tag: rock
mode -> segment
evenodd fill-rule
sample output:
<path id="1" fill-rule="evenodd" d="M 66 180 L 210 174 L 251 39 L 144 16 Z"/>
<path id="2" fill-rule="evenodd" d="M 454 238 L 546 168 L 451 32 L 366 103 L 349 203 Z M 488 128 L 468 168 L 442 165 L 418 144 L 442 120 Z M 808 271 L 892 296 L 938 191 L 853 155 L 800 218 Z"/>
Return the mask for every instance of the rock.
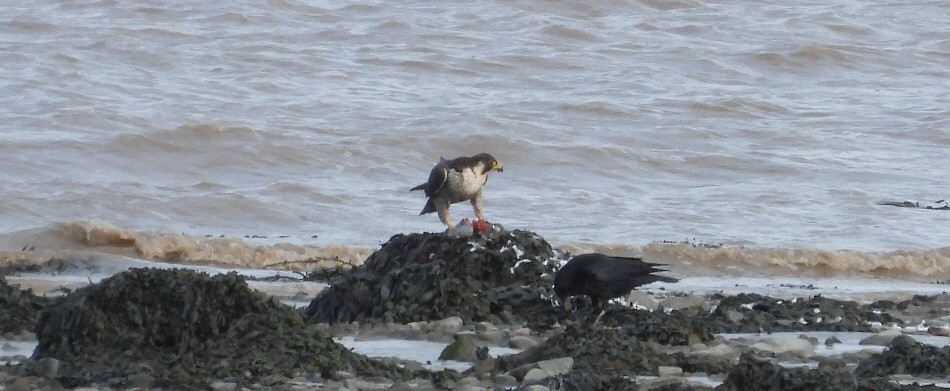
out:
<path id="1" fill-rule="evenodd" d="M 814 345 L 811 344 L 810 341 L 798 338 L 770 338 L 764 341 L 755 343 L 749 347 L 755 350 L 772 354 L 773 355 L 791 355 L 796 357 L 807 358 L 814 354 Z"/>
<path id="2" fill-rule="evenodd" d="M 513 376 L 506 374 L 497 374 L 492 377 L 492 382 L 501 387 L 505 388 L 509 388 L 518 385 L 518 380 Z"/>
<path id="3" fill-rule="evenodd" d="M 59 373 L 60 361 L 54 358 L 45 357 L 39 359 L 35 361 L 35 365 L 34 367 L 37 374 L 42 377 L 49 379 L 53 379 L 57 377 Z"/>
<path id="4" fill-rule="evenodd" d="M 723 343 L 718 345 L 712 346 L 705 349 L 690 352 L 691 355 L 705 355 L 723 357 L 738 356 L 739 350 L 727 344 Z"/>
<path id="5" fill-rule="evenodd" d="M 927 333 L 931 335 L 937 336 L 941 336 L 946 337 L 950 336 L 950 327 L 942 327 L 932 326 L 927 329 Z"/>
<path id="6" fill-rule="evenodd" d="M 631 306 L 638 307 L 645 309 L 649 311 L 654 311 L 659 307 L 659 303 L 650 295 L 642 291 L 641 291 L 635 289 L 627 296 L 626 300 Z"/>
<path id="7" fill-rule="evenodd" d="M 231 382 L 217 381 L 213 381 L 209 386 L 211 390 L 216 391 L 232 391 L 236 389 L 237 383 Z"/>
<path id="8" fill-rule="evenodd" d="M 483 381 L 473 377 L 466 377 L 459 380 L 452 390 L 477 391 L 488 391 L 492 389 L 493 385 L 489 382 Z"/>
<path id="9" fill-rule="evenodd" d="M 680 310 L 692 307 L 701 307 L 705 305 L 707 300 L 703 296 L 695 295 L 688 295 L 684 296 L 675 296 L 669 297 L 661 301 L 658 305 L 660 307 L 671 310 Z"/>
<path id="10" fill-rule="evenodd" d="M 489 322 L 477 322 L 475 325 L 475 330 L 476 332 L 481 331 L 487 331 L 498 330 L 498 328 L 493 324 Z"/>
<path id="11" fill-rule="evenodd" d="M 524 350 L 538 345 L 539 342 L 533 338 L 528 337 L 524 336 L 514 336 L 509 340 L 508 346 L 512 348 Z"/>
<path id="12" fill-rule="evenodd" d="M 500 369 L 509 371 L 509 375 L 522 379 L 528 369 L 537 367 L 536 362 L 565 357 L 573 358 L 573 372 L 591 372 L 606 376 L 621 375 L 654 375 L 659 365 L 680 366 L 691 372 L 713 371 L 709 364 L 715 362 L 715 371 L 721 370 L 722 364 L 716 359 L 688 357 L 682 354 L 672 355 L 656 351 L 650 342 L 642 342 L 638 337 L 644 330 L 639 323 L 634 327 L 612 328 L 590 328 L 589 326 L 572 324 L 566 327 L 563 332 L 553 335 L 538 346 L 514 355 L 501 356 L 497 358 Z M 645 329 L 654 330 L 651 326 Z M 660 330 L 658 324 L 656 330 Z"/>
<path id="13" fill-rule="evenodd" d="M 530 385 L 522 388 L 521 390 L 526 391 L 550 391 L 550 388 L 541 385 L 533 384 L 535 385 Z"/>
<path id="14" fill-rule="evenodd" d="M 530 328 L 526 327 L 520 327 L 510 331 L 510 334 L 513 335 L 532 336 L 531 335 L 535 334 L 535 331 Z"/>
<path id="15" fill-rule="evenodd" d="M 478 347 L 476 350 L 476 359 L 470 371 L 477 376 L 488 374 L 489 376 L 497 371 L 497 359 L 491 356 L 487 347 Z"/>
<path id="16" fill-rule="evenodd" d="M 834 346 L 832 345 L 838 344 L 843 342 L 835 336 L 830 336 L 825 340 L 824 344 L 830 348 Z"/>
<path id="17" fill-rule="evenodd" d="M 813 345 L 816 346 L 818 345 L 818 341 L 817 337 L 809 336 L 805 334 L 802 334 L 797 338 L 801 339 L 806 340 Z"/>
<path id="18" fill-rule="evenodd" d="M 396 382 L 387 390 L 396 391 L 432 391 L 436 390 L 431 381 L 422 379 L 414 379 L 406 381 Z"/>
<path id="19" fill-rule="evenodd" d="M 142 383 L 160 383 L 165 388 L 181 389 L 210 388 L 210 383 L 218 379 L 242 379 L 249 384 L 270 381 L 284 381 L 300 373 L 333 374 L 346 368 L 362 376 L 383 376 L 395 379 L 406 379 L 412 375 L 403 369 L 359 355 L 338 344 L 303 319 L 296 310 L 248 287 L 242 277 L 235 273 L 212 276 L 185 269 L 131 269 L 70 293 L 42 312 L 37 325 L 38 344 L 34 354 L 36 360 L 53 359 L 71 364 L 59 366 L 57 379 L 67 378 L 73 387 L 99 383 L 121 388 L 123 378 Z"/>
<path id="20" fill-rule="evenodd" d="M 456 333 L 462 331 L 463 321 L 459 316 L 454 316 L 435 321 L 430 323 L 429 325 L 432 330 L 440 331 L 450 333 Z"/>
<path id="21" fill-rule="evenodd" d="M 681 376 L 683 373 L 683 369 L 679 367 L 673 366 L 658 366 L 658 375 L 662 377 L 665 376 Z"/>
<path id="22" fill-rule="evenodd" d="M 486 342 L 491 345 L 497 345 L 503 341 L 506 336 L 506 332 L 502 330 L 490 330 L 476 331 L 475 334 L 478 339 Z"/>
<path id="23" fill-rule="evenodd" d="M 553 295 L 553 278 L 563 256 L 537 235 L 526 231 L 492 231 L 470 237 L 454 238 L 438 233 L 395 235 L 361 265 L 350 269 L 333 285 L 322 291 L 303 312 L 307 317 L 316 322 L 387 321 L 402 323 L 458 317 L 466 324 L 481 322 L 504 324 L 554 325 L 558 323 L 558 315 L 547 298 Z"/>
<path id="24" fill-rule="evenodd" d="M 860 363 L 855 370 L 856 375 L 864 377 L 874 377 L 900 374 L 925 375 L 931 377 L 943 377 L 950 376 L 950 346 L 936 347 L 919 343 L 909 336 L 902 335 L 893 339 L 890 345 L 881 354 L 873 355 Z"/>
<path id="25" fill-rule="evenodd" d="M 528 385 L 535 384 L 543 380 L 552 376 L 549 372 L 538 368 L 530 368 L 525 374 L 522 379 L 521 383 L 524 387 L 524 385 Z"/>
<path id="26" fill-rule="evenodd" d="M 569 373 L 572 369 L 574 365 L 574 357 L 563 357 L 560 358 L 545 360 L 537 362 L 536 364 L 538 368 L 543 370 L 553 376 Z"/>
<path id="27" fill-rule="evenodd" d="M 13 381 L 5 385 L 4 390 L 7 391 L 30 391 L 34 390 L 34 386 L 27 378 L 21 377 L 16 377 Z"/>
<path id="28" fill-rule="evenodd" d="M 22 332 L 35 330 L 40 312 L 53 303 L 55 299 L 37 296 L 33 294 L 31 290 L 22 290 L 15 286 L 9 285 L 4 277 L 0 274 L 0 333 L 5 334 L 18 334 Z"/>
<path id="29" fill-rule="evenodd" d="M 773 298 L 757 294 L 744 293 L 730 296 L 718 294 L 711 297 L 720 301 L 709 314 L 704 314 L 704 325 L 709 331 L 717 333 L 773 332 L 782 331 L 873 331 L 873 324 L 888 324 L 901 321 L 892 315 L 854 301 L 835 300 L 817 296 L 805 299 L 801 298 L 789 300 Z"/>
<path id="30" fill-rule="evenodd" d="M 130 389 L 147 389 L 152 387 L 154 382 L 155 382 L 155 378 L 147 373 L 137 373 L 131 375 L 125 379 L 123 383 L 123 387 Z"/>
<path id="31" fill-rule="evenodd" d="M 862 379 L 858 379 L 846 369 L 840 369 L 832 366 L 814 370 L 802 367 L 786 368 L 766 360 L 761 360 L 746 352 L 741 357 L 738 363 L 730 369 L 725 380 L 716 390 L 723 391 L 739 390 L 744 391 L 789 390 L 839 390 L 880 389 L 865 387 L 869 384 Z"/>
<path id="32" fill-rule="evenodd" d="M 861 345 L 870 345 L 885 346 L 891 343 L 895 338 L 904 334 L 901 330 L 895 329 L 891 329 L 880 332 L 876 334 L 863 339 L 858 343 Z"/>
<path id="33" fill-rule="evenodd" d="M 378 390 L 384 390 L 390 388 L 392 385 L 392 383 L 380 383 L 372 382 L 356 379 L 348 379 L 343 382 L 347 388 L 357 390 L 363 391 Z"/>
<path id="34" fill-rule="evenodd" d="M 521 381 L 521 385 L 534 384 L 543 379 L 568 373 L 573 369 L 574 361 L 573 357 L 563 357 L 554 359 L 544 360 L 523 365 L 509 372 L 509 375 Z"/>
<path id="35" fill-rule="evenodd" d="M 453 343 L 450 344 L 440 353 L 439 360 L 451 360 L 467 362 L 475 362 L 477 358 L 476 353 L 477 346 L 472 341 L 470 336 L 461 334 L 456 334 Z"/>
<path id="36" fill-rule="evenodd" d="M 733 309 L 729 309 L 731 310 L 726 310 L 724 313 L 727 321 L 731 322 L 732 323 L 739 323 L 744 319 L 744 315 L 738 311 Z"/>

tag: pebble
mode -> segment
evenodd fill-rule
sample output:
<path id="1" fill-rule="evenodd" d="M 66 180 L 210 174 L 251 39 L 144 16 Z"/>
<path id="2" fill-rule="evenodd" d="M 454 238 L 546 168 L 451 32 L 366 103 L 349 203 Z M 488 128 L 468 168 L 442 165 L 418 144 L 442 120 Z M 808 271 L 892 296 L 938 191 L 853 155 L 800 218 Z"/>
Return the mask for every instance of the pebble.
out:
<path id="1" fill-rule="evenodd" d="M 831 336 L 826 339 L 824 343 L 828 348 L 833 347 L 834 344 L 839 344 L 843 342 L 835 336 Z"/>
<path id="2" fill-rule="evenodd" d="M 23 377 L 17 377 L 16 379 L 6 385 L 3 389 L 6 391 L 30 391 L 34 389 L 33 386 L 29 380 Z"/>
<path id="3" fill-rule="evenodd" d="M 215 381 L 210 384 L 210 389 L 217 391 L 229 391 L 234 390 L 237 384 L 233 382 Z"/>
<path id="4" fill-rule="evenodd" d="M 661 301 L 661 302 L 657 305 L 669 310 L 679 310 L 691 307 L 700 307 L 707 305 L 706 300 L 704 297 L 696 295 L 687 295 L 685 296 L 677 296 L 669 297 Z"/>
<path id="5" fill-rule="evenodd" d="M 552 377 L 552 374 L 544 370 L 537 368 L 530 368 L 524 376 L 521 383 L 523 386 L 537 383 L 547 378 Z"/>
<path id="6" fill-rule="evenodd" d="M 470 336 L 460 334 L 456 334 L 453 342 L 444 348 L 439 357 L 440 360 L 451 360 L 468 362 L 472 362 L 476 361 L 476 346 L 472 341 Z"/>
<path id="7" fill-rule="evenodd" d="M 462 330 L 463 321 L 460 317 L 454 316 L 455 317 L 450 317 L 430 323 L 429 327 L 433 330 L 456 333 Z"/>
<path id="8" fill-rule="evenodd" d="M 60 361 L 54 358 L 46 357 L 36 360 L 35 368 L 38 375 L 48 379 L 52 379 L 57 377 L 59 373 Z"/>
<path id="9" fill-rule="evenodd" d="M 507 388 L 516 386 L 518 383 L 517 379 L 513 376 L 506 374 L 498 374 L 492 377 L 492 382 L 501 387 Z"/>
<path id="10" fill-rule="evenodd" d="M 950 336 L 950 327 L 942 327 L 932 326 L 928 328 L 927 333 L 931 335 L 937 336 L 941 336 L 946 337 Z"/>
<path id="11" fill-rule="evenodd" d="M 520 335 L 516 335 L 511 338 L 508 344 L 509 347 L 517 349 L 525 350 L 533 347 L 538 345 L 539 343 L 538 341 L 532 338 Z"/>
<path id="12" fill-rule="evenodd" d="M 483 341 L 492 345 L 496 345 L 501 343 L 505 339 L 506 335 L 504 331 L 495 329 L 497 330 L 490 330 L 476 331 L 475 335 L 478 339 Z"/>
<path id="13" fill-rule="evenodd" d="M 627 297 L 627 302 L 633 305 L 639 306 L 644 308 L 650 311 L 654 311 L 658 308 L 659 304 L 652 296 L 645 292 L 637 290 L 633 290 Z"/>
<path id="14" fill-rule="evenodd" d="M 802 334 L 798 336 L 800 337 L 798 338 L 809 341 L 812 345 L 818 345 L 818 339 L 817 337 L 809 336 L 805 334 Z"/>
<path id="15" fill-rule="evenodd" d="M 749 347 L 755 350 L 771 353 L 774 355 L 791 355 L 806 358 L 814 354 L 814 347 L 809 340 L 794 338 L 771 338 L 764 341 L 755 343 Z"/>
<path id="16" fill-rule="evenodd" d="M 895 338 L 904 334 L 901 330 L 893 329 L 880 332 L 876 334 L 863 339 L 858 343 L 861 345 L 870 345 L 885 346 L 890 344 L 893 340 Z"/>
<path id="17" fill-rule="evenodd" d="M 720 344 L 700 350 L 690 352 L 690 355 L 708 355 L 721 357 L 734 355 L 738 355 L 739 351 L 738 349 L 733 347 L 726 344 Z"/>
<path id="18" fill-rule="evenodd" d="M 123 383 L 123 387 L 130 389 L 145 389 L 151 387 L 155 381 L 154 377 L 146 373 L 137 373 L 128 377 Z"/>
<path id="19" fill-rule="evenodd" d="M 683 368 L 676 366 L 658 366 L 658 375 L 662 377 L 665 376 L 681 376 L 683 373 Z"/>
<path id="20" fill-rule="evenodd" d="M 390 388 L 392 385 L 392 383 L 378 383 L 355 379 L 348 379 L 344 381 L 345 386 L 350 389 L 354 389 L 363 391 L 366 390 L 384 390 Z"/>
<path id="21" fill-rule="evenodd" d="M 574 359 L 571 357 L 564 357 L 562 358 L 551 359 L 537 362 L 537 367 L 547 372 L 553 376 L 569 373 L 572 369 L 574 364 Z"/>

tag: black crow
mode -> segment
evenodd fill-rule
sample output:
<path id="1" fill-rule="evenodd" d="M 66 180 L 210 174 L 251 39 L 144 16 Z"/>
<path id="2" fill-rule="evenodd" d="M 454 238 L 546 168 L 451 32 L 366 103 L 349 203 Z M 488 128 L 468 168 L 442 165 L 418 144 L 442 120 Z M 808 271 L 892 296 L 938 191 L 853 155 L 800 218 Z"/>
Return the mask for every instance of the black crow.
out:
<path id="1" fill-rule="evenodd" d="M 655 267 L 664 265 L 654 263 L 644 262 L 641 258 L 623 257 L 615 257 L 597 253 L 591 253 L 574 256 L 555 274 L 554 289 L 557 296 L 567 310 L 571 310 L 569 298 L 578 295 L 586 295 L 590 297 L 595 308 L 601 310 L 593 323 L 595 326 L 606 311 L 608 300 L 626 295 L 635 287 L 659 281 L 666 282 L 678 282 L 677 278 L 653 275 L 652 273 L 666 271 Z"/>

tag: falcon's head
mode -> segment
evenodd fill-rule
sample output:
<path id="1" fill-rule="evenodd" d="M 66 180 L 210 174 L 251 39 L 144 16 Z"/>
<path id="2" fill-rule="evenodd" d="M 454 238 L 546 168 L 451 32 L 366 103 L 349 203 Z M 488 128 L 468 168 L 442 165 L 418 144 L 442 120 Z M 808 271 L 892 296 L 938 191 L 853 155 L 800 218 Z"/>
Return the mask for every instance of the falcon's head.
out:
<path id="1" fill-rule="evenodd" d="M 493 171 L 503 172 L 503 166 L 491 155 L 487 153 L 482 153 L 474 156 L 473 157 L 475 160 L 483 165 L 483 173 L 487 173 Z"/>

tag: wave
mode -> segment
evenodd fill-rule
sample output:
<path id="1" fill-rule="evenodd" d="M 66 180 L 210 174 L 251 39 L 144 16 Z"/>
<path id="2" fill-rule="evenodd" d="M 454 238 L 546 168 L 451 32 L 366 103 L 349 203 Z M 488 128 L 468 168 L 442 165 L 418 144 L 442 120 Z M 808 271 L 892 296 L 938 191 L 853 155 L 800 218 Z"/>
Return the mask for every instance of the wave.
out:
<path id="1" fill-rule="evenodd" d="M 329 246 L 321 247 L 283 242 L 275 243 L 275 239 L 257 238 L 203 237 L 169 233 L 151 233 L 119 228 L 103 222 L 71 222 L 58 224 L 48 227 L 16 232 L 0 236 L 0 247 L 8 251 L 0 251 L 0 266 L 22 265 L 43 265 L 51 262 L 100 260 L 104 261 L 128 258 L 178 264 L 219 266 L 223 267 L 305 271 L 317 270 L 344 265 L 358 265 L 373 251 L 369 248 L 346 246 Z M 257 240 L 270 242 L 261 244 L 252 243 Z"/>
<path id="2" fill-rule="evenodd" d="M 641 256 L 650 261 L 667 264 L 670 271 L 683 276 L 771 276 L 792 275 L 800 277 L 882 277 L 930 281 L 945 281 L 950 279 L 950 247 L 921 250 L 901 250 L 882 252 L 866 252 L 851 250 L 831 250 L 776 248 L 732 248 L 690 243 L 653 243 L 643 246 L 603 245 L 576 245 L 564 246 L 563 250 L 572 254 L 595 251 L 616 255 Z"/>
<path id="3" fill-rule="evenodd" d="M 340 266 L 359 265 L 373 252 L 371 248 L 345 245 L 315 246 L 290 242 L 293 238 L 227 237 L 196 236 L 171 233 L 153 233 L 119 228 L 103 222 L 69 222 L 46 227 L 0 235 L 0 255 L 0 267 L 70 262 L 138 260 L 175 264 L 292 271 L 304 272 Z M 950 281 L 950 247 L 920 250 L 902 250 L 882 252 L 865 252 L 853 250 L 823 250 L 815 249 L 726 247 L 696 243 L 657 242 L 641 246 L 601 244 L 551 244 L 568 254 L 599 252 L 622 256 L 641 256 L 649 261 L 666 264 L 670 272 L 681 277 L 728 276 L 742 277 L 755 276 L 838 277 L 881 277 L 925 281 Z"/>

